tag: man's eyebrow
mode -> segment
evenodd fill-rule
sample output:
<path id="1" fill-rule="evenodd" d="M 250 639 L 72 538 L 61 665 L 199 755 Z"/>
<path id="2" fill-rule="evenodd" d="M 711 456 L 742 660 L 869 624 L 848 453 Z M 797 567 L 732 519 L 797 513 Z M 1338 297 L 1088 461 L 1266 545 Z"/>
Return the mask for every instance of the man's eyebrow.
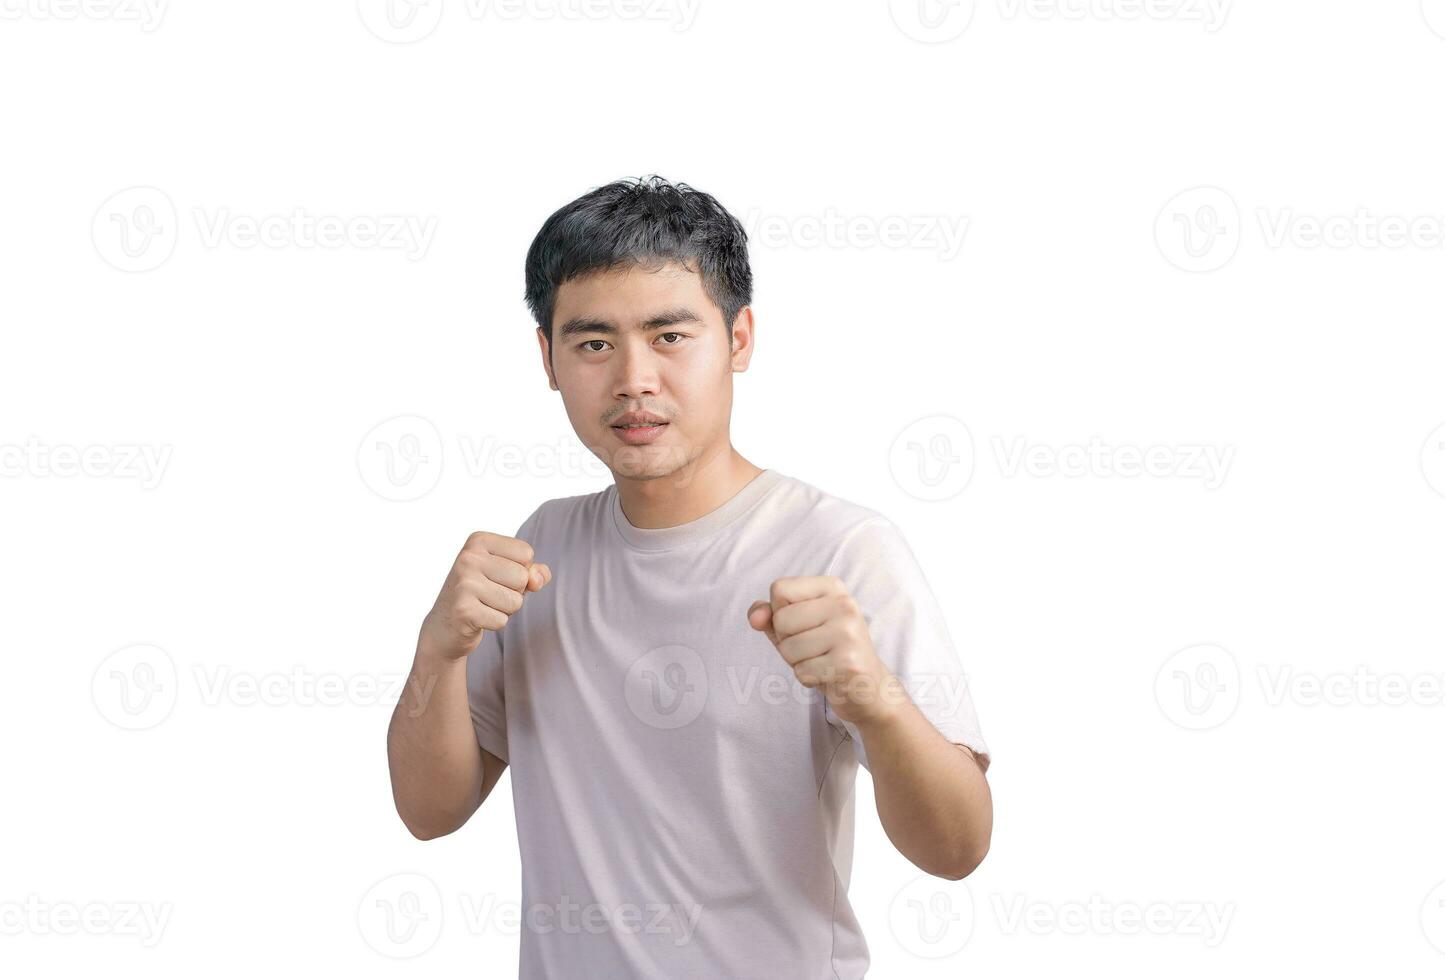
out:
<path id="1" fill-rule="evenodd" d="M 617 332 L 616 328 L 608 322 L 587 317 L 574 317 L 562 324 L 557 331 L 558 337 L 564 340 L 574 335 L 584 333 L 599 333 L 611 336 Z"/>
<path id="2" fill-rule="evenodd" d="M 689 309 L 685 307 L 676 307 L 659 312 L 641 323 L 644 329 L 653 329 L 685 323 L 700 323 L 702 319 Z"/>
<path id="3" fill-rule="evenodd" d="M 557 335 L 562 340 L 582 333 L 595 333 L 611 336 L 619 332 L 611 322 L 585 316 L 572 317 L 558 328 Z M 651 330 L 686 323 L 702 323 L 701 318 L 687 307 L 675 307 L 660 311 L 641 322 L 640 327 L 644 330 Z"/>

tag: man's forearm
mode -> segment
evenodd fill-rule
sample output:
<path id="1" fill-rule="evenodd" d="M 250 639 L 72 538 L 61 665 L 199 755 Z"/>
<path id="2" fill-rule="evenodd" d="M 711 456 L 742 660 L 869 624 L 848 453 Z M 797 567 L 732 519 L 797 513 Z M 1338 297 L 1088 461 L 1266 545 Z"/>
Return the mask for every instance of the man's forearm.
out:
<path id="1" fill-rule="evenodd" d="M 950 879 L 963 878 L 977 867 L 989 848 L 992 826 L 992 796 L 983 770 L 970 752 L 948 741 L 909 699 L 904 698 L 886 714 L 859 724 L 874 784 L 877 809 L 883 827 L 896 848 L 923 871 Z"/>
<path id="2" fill-rule="evenodd" d="M 466 689 L 466 659 L 449 659 L 430 654 L 419 645 L 401 700 L 394 709 L 388 733 L 388 756 L 393 792 L 398 812 L 412 834 L 424 839 L 448 834 L 460 827 L 479 805 L 483 776 L 482 756 L 471 721 Z"/>

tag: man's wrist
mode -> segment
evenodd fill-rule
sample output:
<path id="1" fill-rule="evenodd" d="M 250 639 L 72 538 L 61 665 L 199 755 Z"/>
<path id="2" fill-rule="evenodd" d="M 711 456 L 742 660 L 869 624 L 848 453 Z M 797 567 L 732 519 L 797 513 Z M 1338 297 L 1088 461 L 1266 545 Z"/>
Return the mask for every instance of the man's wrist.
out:
<path id="1" fill-rule="evenodd" d="M 909 710 L 917 710 L 902 683 L 893 673 L 885 673 L 881 679 L 870 684 L 866 695 L 867 699 L 861 702 L 862 710 L 854 724 L 865 737 L 871 733 L 895 728 L 902 723 Z"/>

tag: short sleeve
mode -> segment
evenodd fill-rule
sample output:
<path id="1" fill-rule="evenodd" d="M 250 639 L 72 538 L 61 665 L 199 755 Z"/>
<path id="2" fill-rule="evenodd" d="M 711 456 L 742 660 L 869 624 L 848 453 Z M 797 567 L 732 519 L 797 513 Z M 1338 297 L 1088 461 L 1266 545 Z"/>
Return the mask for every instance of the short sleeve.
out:
<path id="1" fill-rule="evenodd" d="M 870 636 L 880 660 L 900 681 L 923 715 L 951 742 L 966 746 L 979 756 L 980 765 L 986 769 L 990 761 L 963 666 L 953 644 L 942 609 L 901 531 L 887 518 L 876 514 L 853 528 L 844 539 L 827 572 L 842 579 L 868 623 Z M 825 714 L 831 723 L 843 727 L 853 740 L 859 763 L 869 769 L 863 740 L 856 726 L 837 717 L 825 703 Z"/>
<path id="2" fill-rule="evenodd" d="M 503 646 L 500 632 L 485 629 L 477 646 L 468 656 L 466 668 L 467 685 L 471 719 L 480 746 L 504 761 L 508 761 L 503 660 Z"/>
<path id="3" fill-rule="evenodd" d="M 508 761 L 507 727 L 506 722 L 504 657 L 506 626 L 500 631 L 484 630 L 477 645 L 468 656 L 466 667 L 467 692 L 472 723 L 480 746 L 504 761 Z M 522 523 L 513 536 L 534 545 L 533 538 L 540 507 Z"/>

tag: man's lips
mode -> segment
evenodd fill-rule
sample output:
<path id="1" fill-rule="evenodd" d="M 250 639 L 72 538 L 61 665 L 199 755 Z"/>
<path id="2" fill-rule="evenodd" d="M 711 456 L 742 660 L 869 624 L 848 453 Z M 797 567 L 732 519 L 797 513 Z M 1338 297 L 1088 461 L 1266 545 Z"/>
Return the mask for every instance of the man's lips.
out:
<path id="1" fill-rule="evenodd" d="M 621 440 L 629 444 L 636 445 L 649 443 L 657 438 L 668 428 L 668 422 L 651 422 L 649 423 L 624 423 L 614 424 L 611 428 Z"/>

